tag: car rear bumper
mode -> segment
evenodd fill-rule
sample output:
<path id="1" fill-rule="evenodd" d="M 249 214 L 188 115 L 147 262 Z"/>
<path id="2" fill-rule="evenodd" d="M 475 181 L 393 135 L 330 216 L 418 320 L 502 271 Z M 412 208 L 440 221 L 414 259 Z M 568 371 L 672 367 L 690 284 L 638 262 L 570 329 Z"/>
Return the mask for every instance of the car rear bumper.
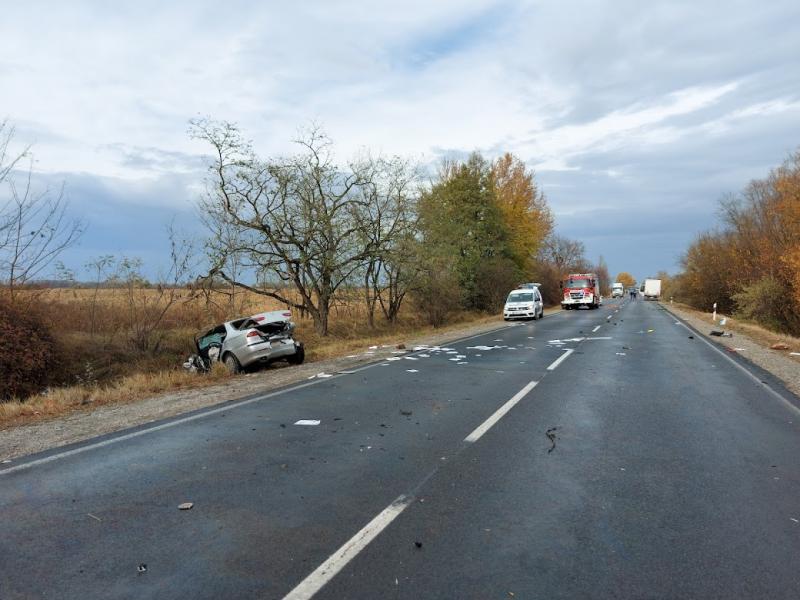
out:
<path id="1" fill-rule="evenodd" d="M 297 351 L 297 343 L 290 338 L 285 340 L 279 340 L 250 345 L 239 351 L 236 356 L 241 366 L 245 367 L 256 363 L 279 359 L 294 355 Z"/>

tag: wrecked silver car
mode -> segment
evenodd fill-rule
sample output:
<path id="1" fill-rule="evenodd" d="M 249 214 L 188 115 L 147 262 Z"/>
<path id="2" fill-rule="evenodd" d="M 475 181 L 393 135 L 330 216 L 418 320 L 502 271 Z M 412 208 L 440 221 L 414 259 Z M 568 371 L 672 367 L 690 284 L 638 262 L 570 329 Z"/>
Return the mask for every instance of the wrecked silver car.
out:
<path id="1" fill-rule="evenodd" d="M 190 356 L 184 365 L 189 371 L 207 372 L 215 361 L 222 362 L 230 372 L 236 373 L 258 364 L 264 364 L 284 358 L 291 364 L 301 364 L 304 360 L 304 345 L 293 338 L 294 324 L 291 320 L 291 311 L 271 311 L 223 323 L 194 338 L 198 354 Z"/>

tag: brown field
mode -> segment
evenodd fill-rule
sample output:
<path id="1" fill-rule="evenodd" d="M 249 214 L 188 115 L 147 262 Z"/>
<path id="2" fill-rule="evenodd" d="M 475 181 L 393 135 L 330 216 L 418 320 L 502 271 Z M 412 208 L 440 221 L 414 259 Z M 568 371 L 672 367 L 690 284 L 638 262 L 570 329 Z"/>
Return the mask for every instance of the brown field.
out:
<path id="1" fill-rule="evenodd" d="M 125 289 L 99 289 L 68 289 L 33 290 L 21 301 L 33 303 L 62 346 L 67 374 L 61 386 L 50 389 L 44 394 L 0 403 L 0 427 L 25 420 L 43 418 L 96 405 L 136 400 L 165 391 L 208 385 L 229 376 L 222 367 L 205 376 L 187 372 L 181 367 L 185 357 L 194 352 L 193 335 L 225 320 L 264 311 L 287 308 L 276 300 L 250 292 L 237 291 L 232 303 L 229 297 L 216 294 L 209 298 L 195 294 L 189 290 Z M 387 323 L 378 309 L 375 318 L 375 328 L 369 328 L 365 304 L 359 293 L 355 292 L 332 308 L 330 319 L 329 335 L 323 338 L 315 331 L 312 320 L 292 311 L 296 326 L 296 338 L 305 343 L 308 362 L 349 354 L 374 344 L 397 344 L 407 337 L 431 330 L 409 300 L 405 303 L 397 323 Z M 154 318 L 165 306 L 171 293 L 177 300 L 165 314 L 154 333 L 152 345 L 146 351 L 136 346 L 133 333 Z M 448 322 L 449 327 L 461 324 L 496 319 L 496 315 L 460 312 L 452 315 Z"/>

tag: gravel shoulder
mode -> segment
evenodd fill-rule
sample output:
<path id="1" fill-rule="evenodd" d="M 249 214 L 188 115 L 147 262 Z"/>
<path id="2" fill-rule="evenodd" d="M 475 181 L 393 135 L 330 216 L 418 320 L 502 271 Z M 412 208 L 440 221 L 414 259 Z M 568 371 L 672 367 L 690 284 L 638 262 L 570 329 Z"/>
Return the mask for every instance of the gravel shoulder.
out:
<path id="1" fill-rule="evenodd" d="M 744 327 L 729 317 L 725 327 L 712 323 L 711 314 L 673 305 L 663 304 L 666 309 L 685 321 L 709 340 L 728 351 L 738 353 L 782 381 L 795 395 L 800 396 L 800 356 L 792 356 L 787 350 L 774 350 L 769 347 L 770 338 L 777 340 L 793 340 L 787 336 L 771 333 L 766 330 L 752 326 Z M 733 333 L 733 337 L 719 337 L 709 335 L 712 330 L 722 330 Z M 758 330 L 758 334 L 748 334 L 747 329 Z"/>
<path id="2" fill-rule="evenodd" d="M 361 353 L 289 367 L 281 363 L 255 373 L 235 377 L 217 385 L 162 394 L 130 403 L 102 405 L 92 410 L 75 412 L 56 418 L 8 428 L 0 431 L 0 461 L 8 460 L 81 441 L 97 436 L 171 417 L 198 409 L 268 391 L 308 380 L 322 373 L 331 374 L 365 365 L 391 356 L 397 349 L 396 344 L 366 349 Z M 488 322 L 483 322 L 401 341 L 409 349 L 419 345 L 440 345 L 459 339 L 488 332 L 508 326 L 499 318 Z M 560 309 L 549 309 L 547 313 L 556 312 Z"/>

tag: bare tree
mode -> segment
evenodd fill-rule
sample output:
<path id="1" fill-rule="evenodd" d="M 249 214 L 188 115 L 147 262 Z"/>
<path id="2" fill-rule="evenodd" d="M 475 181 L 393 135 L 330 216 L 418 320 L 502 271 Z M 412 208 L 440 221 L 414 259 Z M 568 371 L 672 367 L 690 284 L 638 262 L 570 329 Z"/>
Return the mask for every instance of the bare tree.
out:
<path id="1" fill-rule="evenodd" d="M 258 294 L 274 298 L 288 306 L 308 311 L 320 335 L 327 335 L 329 313 L 337 291 L 353 274 L 370 254 L 373 248 L 359 236 L 358 212 L 364 208 L 365 201 L 361 190 L 372 182 L 373 166 L 369 161 L 355 161 L 342 170 L 333 163 L 330 139 L 316 126 L 295 142 L 301 147 L 298 153 L 287 158 L 265 161 L 258 157 L 234 124 L 201 119 L 191 122 L 191 136 L 208 142 L 213 150 L 208 194 L 200 203 L 208 222 L 214 223 L 212 234 L 225 226 L 234 227 L 240 234 L 230 240 L 214 239 L 217 260 L 211 271 L 230 283 Z M 235 255 L 242 270 L 268 283 L 261 286 L 249 284 L 227 272 L 224 266 Z M 270 283 L 275 281 L 293 286 L 299 299 Z"/>
<path id="2" fill-rule="evenodd" d="M 377 160 L 377 175 L 373 184 L 365 188 L 365 201 L 363 209 L 359 213 L 360 233 L 366 246 L 372 249 L 363 266 L 363 289 L 368 311 L 369 326 L 374 328 L 374 316 L 376 305 L 380 306 L 385 318 L 391 322 L 395 321 L 414 275 L 416 261 L 414 240 L 416 229 L 416 187 L 419 181 L 418 169 L 406 160 L 396 157 L 389 160 Z"/>
<path id="3" fill-rule="evenodd" d="M 91 304 L 90 313 L 90 335 L 94 337 L 96 330 L 96 313 L 99 290 L 102 283 L 107 280 L 110 275 L 110 270 L 116 262 L 116 258 L 112 255 L 105 255 L 93 258 L 83 266 L 92 273 L 94 281 L 94 287 Z"/>
<path id="4" fill-rule="evenodd" d="M 192 267 L 195 251 L 194 243 L 189 239 L 180 236 L 171 223 L 167 228 L 170 247 L 170 261 L 166 272 L 160 274 L 158 281 L 155 285 L 150 285 L 141 272 L 143 264 L 140 259 L 123 257 L 118 263 L 118 269 L 115 279 L 123 285 L 128 314 L 127 323 L 131 346 L 142 352 L 158 352 L 164 336 L 164 321 L 169 312 L 181 301 L 191 299 L 192 293 L 186 286 L 187 281 L 193 278 Z"/>
<path id="5" fill-rule="evenodd" d="M 585 256 L 585 247 L 583 243 L 577 240 L 573 240 L 559 235 L 554 234 L 546 237 L 541 253 L 541 257 L 546 261 L 553 265 L 562 276 L 569 271 L 579 272 L 590 269 L 590 265 Z"/>
<path id="6" fill-rule="evenodd" d="M 0 182 L 6 192 L 0 190 L 0 280 L 5 283 L 12 298 L 18 287 L 42 274 L 64 250 L 75 244 L 84 230 L 84 225 L 80 220 L 72 219 L 67 216 L 68 203 L 65 197 L 63 186 L 55 193 L 48 189 L 36 191 L 33 185 L 33 160 L 28 147 L 20 153 L 9 157 L 9 147 L 15 131 L 4 121 L 0 126 Z M 27 159 L 27 169 L 22 173 L 16 168 Z"/>

